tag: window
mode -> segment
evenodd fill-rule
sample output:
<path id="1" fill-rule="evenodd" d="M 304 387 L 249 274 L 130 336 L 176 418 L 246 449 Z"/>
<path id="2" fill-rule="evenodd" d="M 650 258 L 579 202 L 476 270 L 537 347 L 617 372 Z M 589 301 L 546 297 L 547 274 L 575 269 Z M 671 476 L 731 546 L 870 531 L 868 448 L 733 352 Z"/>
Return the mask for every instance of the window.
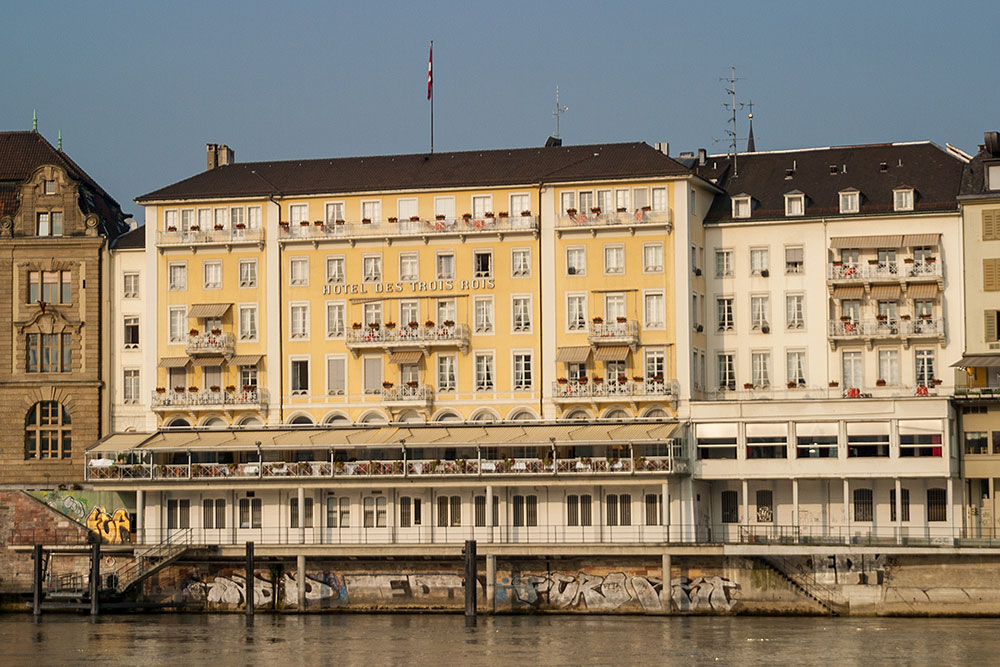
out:
<path id="1" fill-rule="evenodd" d="M 889 428 L 887 423 L 870 421 L 868 422 L 850 422 L 846 424 L 848 453 L 848 458 L 880 457 L 886 459 L 889 455 Z"/>
<path id="2" fill-rule="evenodd" d="M 487 522 L 486 510 L 487 508 L 485 494 L 474 497 L 474 523 L 476 527 L 487 527 Z M 492 499 L 492 526 L 496 528 L 499 524 L 499 497 L 493 494 Z"/>
<path id="3" fill-rule="evenodd" d="M 738 492 L 734 490 L 726 490 L 721 492 L 721 510 L 723 523 L 739 523 L 739 507 Z"/>
<path id="4" fill-rule="evenodd" d="M 443 495 L 437 497 L 438 509 L 438 517 L 437 526 L 446 528 L 449 527 L 459 527 L 462 525 L 461 516 L 461 496 L 447 496 Z"/>
<path id="5" fill-rule="evenodd" d="M 295 339 L 307 339 L 309 335 L 309 304 L 292 304 L 290 307 L 290 338 Z"/>
<path id="6" fill-rule="evenodd" d="M 124 349 L 139 349 L 139 316 L 126 316 L 124 319 Z"/>
<path id="7" fill-rule="evenodd" d="M 492 391 L 495 387 L 494 358 L 492 353 L 477 353 L 475 357 L 475 383 L 477 391 Z"/>
<path id="8" fill-rule="evenodd" d="M 175 210 L 168 210 L 164 212 L 164 223 L 166 231 L 177 231 L 178 221 L 178 212 Z"/>
<path id="9" fill-rule="evenodd" d="M 894 349 L 880 349 L 878 352 L 878 380 L 882 381 L 889 386 L 898 386 L 900 381 L 899 356 L 899 351 Z"/>
<path id="10" fill-rule="evenodd" d="M 203 499 L 203 504 L 202 527 L 205 529 L 224 529 L 226 526 L 226 504 L 225 499 L 220 498 L 218 499 Z"/>
<path id="11" fill-rule="evenodd" d="M 593 525 L 592 512 L 592 496 L 588 494 L 582 494 L 580 495 L 572 494 L 567 496 L 567 525 L 574 527 L 588 527 Z"/>
<path id="12" fill-rule="evenodd" d="M 935 371 L 934 367 L 935 361 L 935 355 L 933 350 L 929 349 L 924 349 L 915 351 L 915 362 L 916 382 L 917 386 L 930 386 L 935 376 Z"/>
<path id="13" fill-rule="evenodd" d="M 991 240 L 996 240 L 1000 239 L 1000 209 L 992 209 L 982 211 L 982 240 L 986 241 Z"/>
<path id="14" fill-rule="evenodd" d="M 568 211 L 575 208 L 575 192 L 564 192 L 560 194 L 561 215 L 566 216 Z"/>
<path id="15" fill-rule="evenodd" d="M 774 522 L 773 492 L 770 490 L 763 489 L 756 491 L 756 516 L 757 523 L 770 523 Z"/>
<path id="16" fill-rule="evenodd" d="M 43 186 L 43 190 L 44 194 L 49 195 L 56 194 L 56 180 L 45 180 Z"/>
<path id="17" fill-rule="evenodd" d="M 372 324 L 380 324 L 382 321 L 382 302 L 370 302 L 364 304 L 363 311 L 363 324 L 367 327 Z"/>
<path id="18" fill-rule="evenodd" d="M 626 308 L 625 295 L 620 293 L 610 293 L 605 295 L 605 311 L 604 315 L 605 321 L 609 324 L 616 322 L 618 318 L 624 318 L 626 315 Z"/>
<path id="19" fill-rule="evenodd" d="M 756 248 L 750 250 L 751 270 L 751 275 L 756 275 L 767 276 L 769 265 L 769 253 L 767 248 Z"/>
<path id="20" fill-rule="evenodd" d="M 326 257 L 326 282 L 329 284 L 341 284 L 345 282 L 345 258 L 342 256 Z"/>
<path id="21" fill-rule="evenodd" d="M 244 259 L 239 261 L 239 287 L 244 288 L 253 288 L 257 287 L 257 263 L 256 259 Z"/>
<path id="22" fill-rule="evenodd" d="M 802 246 L 785 247 L 785 270 L 786 274 L 799 274 L 803 272 L 804 264 L 804 250 Z"/>
<path id="23" fill-rule="evenodd" d="M 721 332 L 734 330 L 734 322 L 733 297 L 719 297 L 717 300 L 717 330 Z"/>
<path id="24" fill-rule="evenodd" d="M 566 249 L 567 267 L 567 275 L 586 275 L 586 255 L 585 248 L 581 247 L 570 247 Z"/>
<path id="25" fill-rule="evenodd" d="M 418 311 L 418 302 L 414 301 L 404 300 L 399 303 L 400 314 L 399 323 L 401 327 L 412 323 L 416 326 L 419 322 Z"/>
<path id="26" fill-rule="evenodd" d="M 793 192 L 785 195 L 785 214 L 787 217 L 796 216 L 802 216 L 804 213 L 804 195 L 797 192 Z"/>
<path id="27" fill-rule="evenodd" d="M 61 236 L 63 233 L 63 212 L 37 213 L 37 224 L 36 226 L 37 236 Z"/>
<path id="28" fill-rule="evenodd" d="M 530 249 L 513 249 L 511 257 L 511 267 L 512 277 L 530 277 L 531 273 L 531 253 Z"/>
<path id="29" fill-rule="evenodd" d="M 493 278 L 493 258 L 492 251 L 488 250 L 478 250 L 474 252 L 474 277 L 480 278 L 484 277 Z"/>
<path id="30" fill-rule="evenodd" d="M 382 279 L 381 256 L 377 255 L 367 255 L 363 257 L 363 281 L 367 283 L 372 282 L 378 282 Z"/>
<path id="31" fill-rule="evenodd" d="M 512 327 L 514 332 L 530 332 L 532 328 L 532 308 L 530 296 L 516 296 L 512 298 Z"/>
<path id="32" fill-rule="evenodd" d="M 170 307 L 168 311 L 168 337 L 170 343 L 178 343 L 187 341 L 186 315 L 187 309 L 183 306 L 177 307 Z"/>
<path id="33" fill-rule="evenodd" d="M 309 393 L 309 363 L 308 359 L 293 359 L 291 362 L 291 391 L 292 395 L 305 395 Z"/>
<path id="34" fill-rule="evenodd" d="M 262 499 L 247 497 L 239 499 L 239 527 L 242 529 L 260 529 L 262 526 Z"/>
<path id="35" fill-rule="evenodd" d="M 492 297 L 476 297 L 474 300 L 474 321 L 475 333 L 480 334 L 490 334 L 494 333 L 494 303 Z"/>
<path id="36" fill-rule="evenodd" d="M 54 333 L 50 334 L 28 333 L 26 337 L 26 356 L 25 371 L 29 373 L 37 373 L 72 372 L 72 335 L 68 333 Z"/>
<path id="37" fill-rule="evenodd" d="M 841 214 L 859 213 L 860 192 L 854 188 L 849 190 L 841 191 L 839 194 L 839 208 Z"/>
<path id="38" fill-rule="evenodd" d="M 183 290 L 187 288 L 187 266 L 183 263 L 170 263 L 168 266 L 168 290 Z"/>
<path id="39" fill-rule="evenodd" d="M 665 302 L 663 292 L 649 292 L 644 295 L 644 326 L 647 328 L 663 328 L 665 325 Z"/>
<path id="40" fill-rule="evenodd" d="M 47 303 L 71 303 L 71 271 L 29 271 L 28 276 L 28 303 L 36 303 L 40 301 Z"/>
<path id="41" fill-rule="evenodd" d="M 221 289 L 222 285 L 222 264 L 218 261 L 206 261 L 203 265 L 203 285 L 204 289 Z"/>
<path id="42" fill-rule="evenodd" d="M 25 418 L 25 459 L 49 459 L 68 458 L 72 457 L 71 418 L 67 409 L 61 404 L 55 401 L 43 401 L 34 404 L 28 411 Z"/>
<path id="43" fill-rule="evenodd" d="M 437 372 L 438 392 L 454 392 L 456 389 L 456 370 L 457 360 L 455 356 L 447 355 L 438 355 Z"/>
<path id="44" fill-rule="evenodd" d="M 450 322 L 454 323 L 457 317 L 457 308 L 456 301 L 453 297 L 449 299 L 441 299 L 437 300 L 437 319 L 443 326 L 446 322 Z"/>
<path id="45" fill-rule="evenodd" d="M 786 352 L 786 382 L 793 383 L 798 386 L 806 386 L 806 381 L 805 368 L 806 366 L 804 350 L 790 350 Z"/>
<path id="46" fill-rule="evenodd" d="M 842 358 L 842 379 L 844 388 L 860 388 L 864 386 L 863 381 L 862 359 L 860 351 L 844 351 Z"/>
<path id="47" fill-rule="evenodd" d="M 475 195 L 471 197 L 472 205 L 472 214 L 475 219 L 483 219 L 486 213 L 492 211 L 492 196 L 488 195 Z"/>
<path id="48" fill-rule="evenodd" d="M 647 493 L 644 497 L 645 525 L 650 526 L 661 525 L 662 502 L 661 495 L 656 493 Z"/>
<path id="49" fill-rule="evenodd" d="M 365 357 L 363 360 L 363 380 L 364 384 L 363 388 L 365 394 L 377 394 L 381 393 L 383 376 L 383 361 L 381 357 Z"/>
<path id="50" fill-rule="evenodd" d="M 648 383 L 657 383 L 665 380 L 665 353 L 661 350 L 647 350 L 645 356 L 645 381 Z"/>
<path id="51" fill-rule="evenodd" d="M 509 201 L 509 212 L 512 217 L 520 215 L 521 212 L 530 210 L 530 195 L 526 194 L 511 194 Z"/>
<path id="52" fill-rule="evenodd" d="M 624 189 L 615 189 L 615 205 L 617 209 L 622 209 L 626 212 L 630 210 L 629 204 L 630 198 L 630 190 L 622 188 Z"/>
<path id="53" fill-rule="evenodd" d="M 901 521 L 906 522 L 910 521 L 910 506 L 909 489 L 905 488 L 901 488 L 900 499 Z M 897 522 L 896 493 L 896 489 L 890 489 L 889 501 L 890 507 L 890 522 Z"/>
<path id="54" fill-rule="evenodd" d="M 139 370 L 135 369 L 127 369 L 123 371 L 123 390 L 122 399 L 124 404 L 134 404 L 138 403 L 140 386 L 139 381 Z"/>
<path id="55" fill-rule="evenodd" d="M 515 494 L 512 499 L 513 501 L 513 527 L 535 527 L 538 525 L 537 500 L 537 495 L 526 495 Z"/>
<path id="56" fill-rule="evenodd" d="M 212 228 L 212 210 L 205 208 L 197 210 L 197 222 L 199 229 L 207 230 Z M 189 225 L 190 216 L 184 212 L 183 218 L 185 225 Z M 188 231 L 189 226 L 183 226 L 182 231 Z"/>
<path id="57" fill-rule="evenodd" d="M 860 488 L 853 491 L 853 503 L 854 507 L 853 514 L 853 520 L 857 522 L 872 522 L 874 513 L 873 510 L 873 493 L 871 488 Z"/>
<path id="58" fill-rule="evenodd" d="M 441 217 L 445 220 L 452 220 L 456 217 L 455 212 L 455 197 L 436 197 L 434 201 L 435 217 Z"/>
<path id="59" fill-rule="evenodd" d="M 652 187 L 652 210 L 657 211 L 666 211 L 668 205 L 666 188 L 660 187 Z M 692 215 L 695 214 L 692 206 Z"/>
<path id="60" fill-rule="evenodd" d="M 528 390 L 532 389 L 533 380 L 532 373 L 532 357 L 531 353 L 513 353 L 513 390 Z"/>
<path id="61" fill-rule="evenodd" d="M 190 528 L 190 499 L 167 499 L 167 528 L 170 530 L 185 529 Z"/>
<path id="62" fill-rule="evenodd" d="M 422 498 L 412 498 L 408 496 L 401 496 L 399 499 L 399 505 L 400 527 L 406 528 L 420 526 L 422 523 Z"/>
<path id="63" fill-rule="evenodd" d="M 236 229 L 238 225 L 245 225 L 245 209 L 241 207 L 230 207 L 230 223 L 232 229 Z"/>
<path id="64" fill-rule="evenodd" d="M 770 388 L 770 352 L 751 352 L 752 383 L 755 389 Z"/>
<path id="65" fill-rule="evenodd" d="M 328 338 L 341 338 L 345 336 L 346 329 L 345 316 L 345 309 L 346 307 L 344 302 L 327 302 L 327 312 L 326 325 Z"/>
<path id="66" fill-rule="evenodd" d="M 893 190 L 894 206 L 894 211 L 909 211 L 913 210 L 914 196 L 913 198 L 914 189 L 898 188 Z"/>
<path id="67" fill-rule="evenodd" d="M 787 328 L 791 330 L 804 329 L 804 295 L 800 294 L 790 294 L 786 296 L 786 316 Z"/>
<path id="68" fill-rule="evenodd" d="M 985 454 L 989 453 L 989 440 L 987 432 L 973 432 L 971 431 L 964 434 L 965 445 L 964 450 L 965 454 Z"/>
<path id="69" fill-rule="evenodd" d="M 451 252 L 441 252 L 436 255 L 436 279 L 455 279 L 455 255 Z"/>
<path id="70" fill-rule="evenodd" d="M 584 215 L 590 213 L 590 211 L 594 206 L 594 195 L 592 191 L 584 191 L 579 193 L 579 213 Z"/>
<path id="71" fill-rule="evenodd" d="M 606 520 L 606 526 L 629 526 L 632 524 L 631 517 L 631 494 L 607 494 L 605 498 Z"/>
<path id="72" fill-rule="evenodd" d="M 900 420 L 898 424 L 899 440 L 899 457 L 940 457 L 944 454 L 942 447 L 944 434 L 940 420 Z M 998 450 L 1000 432 L 993 432 L 994 454 Z"/>
<path id="73" fill-rule="evenodd" d="M 313 528 L 313 498 L 309 497 L 304 498 L 304 505 L 303 520 L 300 527 L 299 504 L 297 496 L 289 499 L 290 517 L 290 528 L 294 529 L 303 528 Z"/>
<path id="74" fill-rule="evenodd" d="M 258 383 L 258 369 L 256 365 L 243 365 L 238 367 L 240 382 L 240 387 L 244 389 L 245 391 L 256 390 Z"/>
<path id="75" fill-rule="evenodd" d="M 399 279 L 406 281 L 415 281 L 419 279 L 418 257 L 416 253 L 401 253 L 399 257 Z"/>
<path id="76" fill-rule="evenodd" d="M 731 277 L 733 274 L 733 250 L 715 250 L 715 271 L 716 277 Z"/>
<path id="77" fill-rule="evenodd" d="M 257 339 L 257 304 L 244 304 L 239 306 L 238 312 L 239 322 L 239 339 L 242 341 L 253 341 Z"/>
<path id="78" fill-rule="evenodd" d="M 748 196 L 734 196 L 732 199 L 732 218 L 741 219 L 749 218 L 751 214 L 751 198 Z"/>
<path id="79" fill-rule="evenodd" d="M 334 226 L 338 221 L 342 224 L 345 220 L 345 207 L 343 202 L 330 202 L 325 205 L 325 220 L 327 225 Z"/>
<path id="80" fill-rule="evenodd" d="M 385 527 L 387 523 L 387 498 L 383 496 L 365 496 L 362 501 L 363 517 L 363 526 L 366 528 L 376 528 Z"/>
<path id="81" fill-rule="evenodd" d="M 131 272 L 123 273 L 123 298 L 130 299 L 139 298 L 139 273 Z"/>
<path id="82" fill-rule="evenodd" d="M 756 331 L 758 330 L 767 333 L 767 329 L 769 322 L 769 296 L 751 296 L 751 328 Z"/>
<path id="83" fill-rule="evenodd" d="M 344 396 L 346 393 L 346 359 L 343 357 L 327 357 L 327 394 L 331 396 Z"/>
<path id="84" fill-rule="evenodd" d="M 663 245 L 660 243 L 643 244 L 643 271 L 647 273 L 662 273 L 664 269 L 664 256 Z"/>
<path id="85" fill-rule="evenodd" d="M 984 312 L 985 325 L 984 328 L 984 336 L 985 342 L 997 342 L 1000 338 L 998 338 L 998 332 L 1000 332 L 1000 326 L 997 325 L 1000 323 L 1000 311 L 992 310 L 988 310 Z"/>
<path id="86" fill-rule="evenodd" d="M 309 267 L 308 258 L 292 258 L 290 261 L 290 284 L 293 286 L 305 286 L 309 284 Z"/>
<path id="87" fill-rule="evenodd" d="M 583 331 L 587 329 L 586 316 L 586 295 L 567 295 L 567 330 L 572 331 Z"/>
<path id="88" fill-rule="evenodd" d="M 732 391 L 736 389 L 735 366 L 735 353 L 723 352 L 717 354 L 717 376 L 719 389 Z"/>
<path id="89" fill-rule="evenodd" d="M 860 300 L 852 299 L 846 299 L 841 302 L 841 311 L 842 317 L 847 317 L 849 322 L 856 325 L 860 319 L 860 308 L 861 304 Z M 845 329 L 845 331 L 852 331 L 855 329 Z"/>
<path id="90" fill-rule="evenodd" d="M 604 270 L 606 274 L 625 274 L 625 266 L 624 247 L 620 245 L 614 245 L 612 246 L 605 246 L 604 251 Z"/>
<path id="91" fill-rule="evenodd" d="M 607 214 L 612 211 L 612 190 L 597 190 L 597 207 L 600 208 L 603 213 Z"/>
<path id="92" fill-rule="evenodd" d="M 248 215 L 247 220 L 247 228 L 256 230 L 261 228 L 262 210 L 260 206 L 250 206 L 247 211 Z"/>
<path id="93" fill-rule="evenodd" d="M 308 205 L 304 204 L 293 204 L 289 206 L 289 216 L 292 234 L 298 234 L 301 227 L 306 227 L 300 223 L 308 223 Z"/>
<path id="94" fill-rule="evenodd" d="M 216 208 L 214 211 L 214 225 L 224 229 L 228 213 L 227 208 Z M 192 212 L 188 211 L 182 211 L 182 231 L 186 231 L 190 228 L 189 220 L 190 222 Z M 210 229 L 206 226 L 203 231 Z"/>

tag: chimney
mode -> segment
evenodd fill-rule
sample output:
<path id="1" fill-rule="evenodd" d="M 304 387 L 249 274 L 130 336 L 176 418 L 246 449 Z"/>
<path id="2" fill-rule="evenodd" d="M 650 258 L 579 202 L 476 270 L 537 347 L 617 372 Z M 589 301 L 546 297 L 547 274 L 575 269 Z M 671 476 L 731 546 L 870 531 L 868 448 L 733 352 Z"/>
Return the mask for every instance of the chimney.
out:
<path id="1" fill-rule="evenodd" d="M 659 151 L 665 156 L 669 156 L 669 142 L 657 142 L 654 144 L 654 148 Z"/>
<path id="2" fill-rule="evenodd" d="M 223 166 L 233 164 L 235 161 L 235 151 L 228 147 L 228 146 L 224 144 L 219 146 L 218 153 L 218 162 L 217 166 Z"/>
<path id="3" fill-rule="evenodd" d="M 218 165 L 218 145 L 213 143 L 209 143 L 206 145 L 207 153 L 207 170 L 213 170 Z"/>
<path id="4" fill-rule="evenodd" d="M 217 167 L 228 165 L 235 162 L 235 152 L 224 144 L 206 143 L 207 157 L 207 170 L 211 170 Z"/>
<path id="5" fill-rule="evenodd" d="M 698 166 L 705 166 L 706 162 L 707 154 L 707 150 L 703 148 L 699 148 L 697 152 L 698 156 Z"/>

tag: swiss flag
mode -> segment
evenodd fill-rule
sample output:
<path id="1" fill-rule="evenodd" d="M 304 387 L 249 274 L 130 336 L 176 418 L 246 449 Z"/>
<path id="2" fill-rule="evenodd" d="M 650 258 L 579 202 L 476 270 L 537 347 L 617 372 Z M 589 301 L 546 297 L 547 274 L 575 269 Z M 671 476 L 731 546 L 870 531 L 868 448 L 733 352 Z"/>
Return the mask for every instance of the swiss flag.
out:
<path id="1" fill-rule="evenodd" d="M 431 41 L 429 53 L 428 68 L 427 91 L 427 98 L 429 101 L 432 97 L 432 65 L 433 45 Z"/>

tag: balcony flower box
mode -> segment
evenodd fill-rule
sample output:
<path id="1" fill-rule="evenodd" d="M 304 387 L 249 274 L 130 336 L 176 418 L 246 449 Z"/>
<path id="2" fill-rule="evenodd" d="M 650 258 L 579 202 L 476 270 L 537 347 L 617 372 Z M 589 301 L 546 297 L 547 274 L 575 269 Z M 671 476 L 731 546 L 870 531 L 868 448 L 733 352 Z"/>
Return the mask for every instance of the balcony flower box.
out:
<path id="1" fill-rule="evenodd" d="M 435 216 L 435 220 L 438 221 L 443 221 L 446 219 L 444 215 L 440 215 L 440 214 Z"/>
<path id="2" fill-rule="evenodd" d="M 322 227 L 324 224 L 325 223 L 321 220 L 315 220 L 313 223 L 315 227 Z"/>
<path id="3" fill-rule="evenodd" d="M 190 226 L 190 231 L 200 231 L 200 225 L 195 224 Z"/>
<path id="4" fill-rule="evenodd" d="M 651 210 L 651 206 L 647 205 L 640 208 L 644 212 L 650 212 Z"/>
<path id="5" fill-rule="evenodd" d="M 394 217 L 390 217 L 387 219 L 388 223 L 397 223 L 398 219 L 397 217 L 393 216 Z"/>
<path id="6" fill-rule="evenodd" d="M 189 330 L 189 335 L 192 336 L 198 336 L 199 334 L 199 330 L 195 328 L 193 328 Z"/>
<path id="7" fill-rule="evenodd" d="M 904 260 L 903 260 L 905 264 L 912 264 L 914 263 L 914 259 L 912 258 L 904 258 Z"/>
<path id="8" fill-rule="evenodd" d="M 790 389 L 794 389 L 797 387 L 797 383 L 794 381 L 789 381 L 787 384 L 787 388 Z"/>
<path id="9" fill-rule="evenodd" d="M 173 390 L 177 393 L 182 393 L 185 391 L 185 387 L 181 386 L 175 386 Z"/>
<path id="10" fill-rule="evenodd" d="M 352 325 L 352 329 L 355 330 L 359 330 L 362 328 L 362 324 L 359 322 L 354 322 Z"/>
<path id="11" fill-rule="evenodd" d="M 335 225 L 341 226 L 345 225 L 345 220 L 341 219 L 336 219 L 335 221 Z"/>
<path id="12" fill-rule="evenodd" d="M 230 393 L 234 393 L 236 390 L 236 386 L 231 384 L 225 387 L 226 392 Z"/>
<path id="13" fill-rule="evenodd" d="M 412 329 L 416 329 L 419 327 L 419 323 L 416 321 L 409 321 L 408 326 Z"/>
<path id="14" fill-rule="evenodd" d="M 484 218 L 491 219 L 495 218 L 495 214 L 491 211 L 489 211 L 484 214 Z"/>
<path id="15" fill-rule="evenodd" d="M 236 229 L 241 230 L 245 230 L 246 228 L 246 224 L 244 223 L 237 223 L 236 225 Z"/>
<path id="16" fill-rule="evenodd" d="M 167 227 L 167 231 L 170 232 L 175 232 L 177 231 L 177 227 L 172 225 Z"/>
<path id="17" fill-rule="evenodd" d="M 603 318 L 599 316 L 592 319 L 593 323 L 598 325 L 603 323 Z"/>
<path id="18" fill-rule="evenodd" d="M 568 378 L 564 377 L 561 377 L 557 378 L 557 383 L 561 385 L 565 385 L 568 384 Z"/>
<path id="19" fill-rule="evenodd" d="M 373 322 L 369 323 L 369 328 L 373 330 L 377 330 L 380 328 L 380 324 L 377 322 Z"/>
<path id="20" fill-rule="evenodd" d="M 217 336 L 222 334 L 222 332 L 220 328 L 213 328 L 211 331 L 212 334 Z"/>
<path id="21" fill-rule="evenodd" d="M 875 266 L 878 264 L 878 260 L 876 259 L 870 259 L 869 258 L 868 263 L 871 266 Z"/>
<path id="22" fill-rule="evenodd" d="M 472 217 L 471 213 L 463 213 L 462 217 L 464 221 L 468 222 Z"/>
<path id="23" fill-rule="evenodd" d="M 220 386 L 216 385 L 211 385 L 210 387 L 210 391 L 214 393 L 216 393 L 220 392 L 221 388 Z"/>
<path id="24" fill-rule="evenodd" d="M 642 383 L 644 380 L 643 376 L 639 375 L 635 375 L 637 376 L 633 376 L 633 381 L 637 383 Z"/>
<path id="25" fill-rule="evenodd" d="M 419 216 L 410 216 L 409 221 L 412 222 L 419 222 Z"/>
<path id="26" fill-rule="evenodd" d="M 255 391 L 257 387 L 256 385 L 245 384 L 242 388 L 244 392 L 246 392 Z"/>
<path id="27" fill-rule="evenodd" d="M 603 384 L 603 378 L 599 376 L 595 376 L 591 379 L 595 385 L 598 385 Z"/>
<path id="28" fill-rule="evenodd" d="M 300 221 L 300 227 L 306 227 L 310 226 L 310 222 L 306 220 L 302 220 L 304 221 Z"/>
<path id="29" fill-rule="evenodd" d="M 931 380 L 931 384 L 934 386 L 939 386 L 943 384 L 943 380 L 935 378 Z"/>
<path id="30" fill-rule="evenodd" d="M 289 228 L 290 223 L 286 221 L 279 221 L 279 226 L 286 230 Z"/>
<path id="31" fill-rule="evenodd" d="M 222 231 L 224 228 L 225 227 L 221 224 L 215 224 L 214 226 L 214 230 L 217 231 Z"/>
<path id="32" fill-rule="evenodd" d="M 653 377 L 653 382 L 657 384 L 662 384 L 664 380 L 663 376 L 660 374 L 658 374 Z"/>
<path id="33" fill-rule="evenodd" d="M 878 378 L 875 383 L 877 387 L 883 387 L 887 384 L 885 379 Z"/>
<path id="34" fill-rule="evenodd" d="M 188 387 L 188 391 L 191 393 L 197 393 L 200 389 L 196 386 L 193 385 Z"/>
<path id="35" fill-rule="evenodd" d="M 849 322 L 851 319 L 851 317 L 845 315 L 840 317 L 840 321 L 843 322 Z"/>
<path id="36" fill-rule="evenodd" d="M 744 389 L 748 390 L 752 390 L 754 387 L 753 383 L 747 382 L 748 383 L 744 383 Z"/>
<path id="37" fill-rule="evenodd" d="M 382 383 L 383 388 L 387 389 L 391 389 L 394 386 L 392 382 L 386 381 Z"/>
<path id="38" fill-rule="evenodd" d="M 529 210 L 524 210 L 521 212 L 521 216 L 524 217 L 530 217 L 531 215 L 531 211 Z"/>
<path id="39" fill-rule="evenodd" d="M 880 322 L 884 322 L 888 319 L 886 314 L 878 314 L 876 315 L 876 319 Z"/>
<path id="40" fill-rule="evenodd" d="M 565 213 L 569 216 L 573 216 L 577 214 L 577 209 L 575 208 L 567 208 Z"/>
<path id="41" fill-rule="evenodd" d="M 428 328 L 432 328 L 436 325 L 435 324 L 433 320 L 429 320 L 425 321 L 425 326 Z"/>
<path id="42" fill-rule="evenodd" d="M 837 381 L 830 381 L 828 384 L 830 388 L 835 388 L 839 387 L 839 382 Z"/>
<path id="43" fill-rule="evenodd" d="M 930 313 L 922 313 L 918 316 L 923 320 L 930 320 L 932 316 Z"/>
<path id="44" fill-rule="evenodd" d="M 396 327 L 396 323 L 392 321 L 389 321 L 385 323 L 386 330 L 387 329 L 395 329 Z"/>
<path id="45" fill-rule="evenodd" d="M 619 317 L 616 318 L 617 323 L 622 324 L 626 323 L 627 319 L 624 317 L 619 316 Z"/>
<path id="46" fill-rule="evenodd" d="M 627 380 L 627 376 L 626 376 L 622 374 L 617 376 L 617 381 L 619 384 L 623 384 L 628 381 Z"/>
<path id="47" fill-rule="evenodd" d="M 926 257 L 925 259 L 924 257 L 924 262 L 930 264 L 934 263 L 937 259 L 934 257 Z"/>
<path id="48" fill-rule="evenodd" d="M 156 393 L 160 394 L 164 394 L 166 392 L 166 388 L 164 387 L 157 387 L 156 389 Z"/>
<path id="49" fill-rule="evenodd" d="M 599 207 L 593 207 L 590 209 L 592 214 L 596 215 L 600 215 L 601 213 L 601 208 Z"/>
<path id="50" fill-rule="evenodd" d="M 906 314 L 900 316 L 901 320 L 908 321 L 911 319 L 911 316 Z"/>
<path id="51" fill-rule="evenodd" d="M 624 207 L 619 207 L 616 209 L 617 213 L 626 213 L 627 211 L 628 210 Z"/>
<path id="52" fill-rule="evenodd" d="M 447 327 L 451 327 L 455 326 L 455 321 L 448 319 L 443 322 L 443 326 Z"/>
<path id="53" fill-rule="evenodd" d="M 407 382 L 407 386 L 412 389 L 416 389 L 418 386 L 418 381 L 412 380 Z"/>
<path id="54" fill-rule="evenodd" d="M 579 385 L 586 385 L 588 380 L 587 376 L 582 376 L 576 379 L 576 380 Z"/>
<path id="55" fill-rule="evenodd" d="M 362 218 L 362 224 L 371 224 L 372 222 L 373 221 L 369 218 Z"/>

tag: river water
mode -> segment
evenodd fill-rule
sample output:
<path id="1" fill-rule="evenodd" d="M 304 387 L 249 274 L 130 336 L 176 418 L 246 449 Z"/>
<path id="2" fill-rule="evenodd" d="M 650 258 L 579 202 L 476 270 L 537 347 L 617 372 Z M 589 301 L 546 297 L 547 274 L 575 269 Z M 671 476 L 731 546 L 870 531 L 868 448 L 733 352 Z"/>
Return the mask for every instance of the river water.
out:
<path id="1" fill-rule="evenodd" d="M 480 617 L 476 628 L 466 628 L 462 615 L 395 614 L 258 615 L 250 628 L 241 614 L 170 614 L 90 617 L 50 613 L 36 622 L 29 614 L 0 615 L 0 665 L 186 665 L 211 664 L 217 667 L 232 665 L 350 665 L 417 664 L 438 667 L 449 665 L 513 665 L 646 664 L 669 665 L 713 664 L 760 665 L 988 665 L 1000 661 L 1000 619 L 805 618 L 795 617 L 672 617 L 549 615 Z"/>

